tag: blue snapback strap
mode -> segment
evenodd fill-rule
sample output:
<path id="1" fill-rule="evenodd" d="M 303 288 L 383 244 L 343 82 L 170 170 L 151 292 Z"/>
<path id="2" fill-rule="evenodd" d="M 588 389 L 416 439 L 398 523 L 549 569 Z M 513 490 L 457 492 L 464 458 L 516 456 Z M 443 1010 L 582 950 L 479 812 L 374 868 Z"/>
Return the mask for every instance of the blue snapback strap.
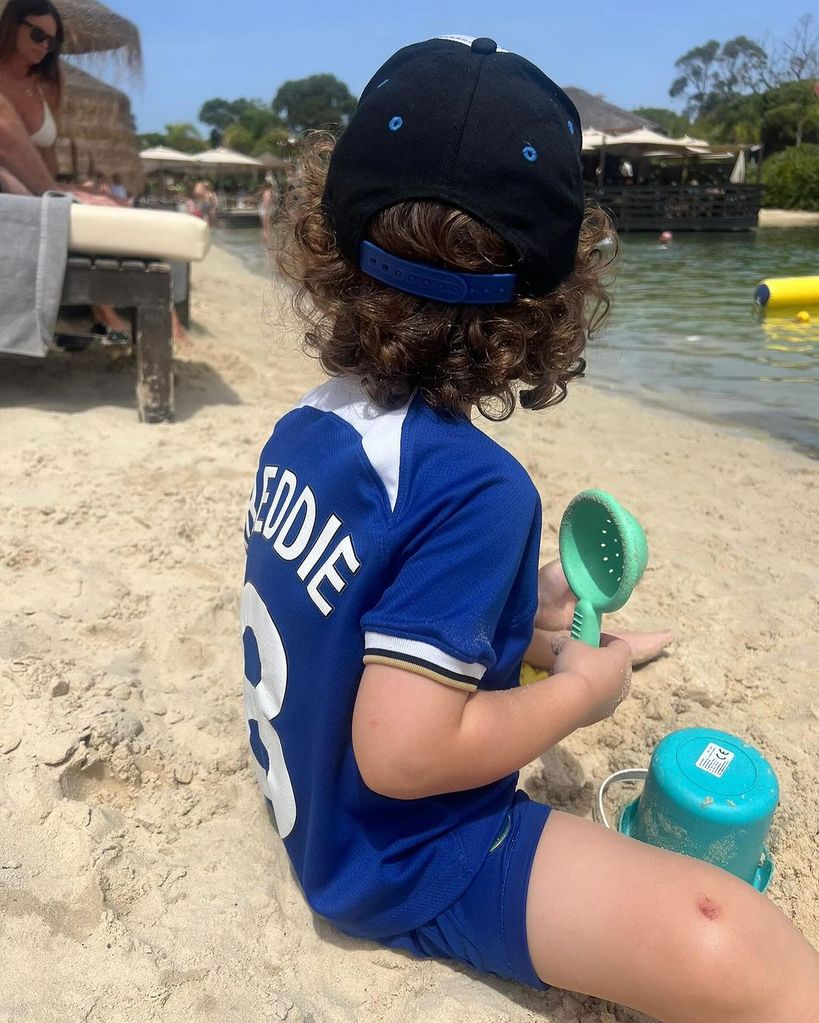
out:
<path id="1" fill-rule="evenodd" d="M 413 295 L 451 304 L 465 304 L 476 305 L 506 303 L 513 301 L 517 274 L 486 274 L 457 272 L 403 259 L 387 252 L 370 242 L 365 241 L 360 244 L 359 257 L 359 267 L 368 275 L 386 284 Z"/>

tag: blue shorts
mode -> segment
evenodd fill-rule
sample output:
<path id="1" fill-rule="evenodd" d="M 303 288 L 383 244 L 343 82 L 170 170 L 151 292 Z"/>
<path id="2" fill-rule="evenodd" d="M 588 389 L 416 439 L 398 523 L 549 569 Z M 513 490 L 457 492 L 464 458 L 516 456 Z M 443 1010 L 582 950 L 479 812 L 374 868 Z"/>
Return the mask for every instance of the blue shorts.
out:
<path id="1" fill-rule="evenodd" d="M 478 970 L 544 990 L 549 988 L 536 975 L 530 958 L 526 930 L 526 907 L 529 879 L 533 860 L 550 807 L 530 800 L 524 792 L 518 790 L 509 813 L 481 868 L 466 892 L 454 903 L 427 924 L 406 933 L 378 939 L 381 943 L 391 947 L 404 949 L 418 956 L 457 960 Z"/>

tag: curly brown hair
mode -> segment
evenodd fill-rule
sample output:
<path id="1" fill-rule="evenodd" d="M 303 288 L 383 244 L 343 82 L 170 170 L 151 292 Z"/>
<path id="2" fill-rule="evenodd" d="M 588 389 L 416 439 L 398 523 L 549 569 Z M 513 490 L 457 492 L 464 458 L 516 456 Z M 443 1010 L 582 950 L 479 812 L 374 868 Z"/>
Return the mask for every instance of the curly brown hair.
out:
<path id="1" fill-rule="evenodd" d="M 534 297 L 518 296 L 509 304 L 485 306 L 449 305 L 403 293 L 366 275 L 339 252 L 322 210 L 322 194 L 335 139 L 325 133 L 315 133 L 306 140 L 301 168 L 286 199 L 278 261 L 279 270 L 296 285 L 292 305 L 306 327 L 304 346 L 330 376 L 348 374 L 357 377 L 369 399 L 380 408 L 395 408 L 405 403 L 416 389 L 432 408 L 456 413 L 474 405 L 487 419 L 506 420 L 515 409 L 518 382 L 530 388 L 519 393 L 522 406 L 541 410 L 565 399 L 568 381 L 585 370 L 583 352 L 588 338 L 602 326 L 610 307 L 606 276 L 617 255 L 616 233 L 606 212 L 587 203 L 573 273 L 548 294 Z M 434 200 L 415 200 L 392 205 L 373 217 L 367 236 L 374 243 L 399 257 L 466 272 L 510 272 L 518 261 L 514 252 L 494 230 L 462 211 Z"/>

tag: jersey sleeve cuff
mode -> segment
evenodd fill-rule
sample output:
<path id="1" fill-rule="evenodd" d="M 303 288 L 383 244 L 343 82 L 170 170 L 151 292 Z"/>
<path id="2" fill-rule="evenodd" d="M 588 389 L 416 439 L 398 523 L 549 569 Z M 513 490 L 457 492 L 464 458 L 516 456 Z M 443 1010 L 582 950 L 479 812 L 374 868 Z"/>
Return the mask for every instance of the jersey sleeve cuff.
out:
<path id="1" fill-rule="evenodd" d="M 383 664 L 419 674 L 449 686 L 467 691 L 475 691 L 486 670 L 482 664 L 464 662 L 442 651 L 434 645 L 406 638 L 371 632 L 365 632 L 364 664 Z"/>

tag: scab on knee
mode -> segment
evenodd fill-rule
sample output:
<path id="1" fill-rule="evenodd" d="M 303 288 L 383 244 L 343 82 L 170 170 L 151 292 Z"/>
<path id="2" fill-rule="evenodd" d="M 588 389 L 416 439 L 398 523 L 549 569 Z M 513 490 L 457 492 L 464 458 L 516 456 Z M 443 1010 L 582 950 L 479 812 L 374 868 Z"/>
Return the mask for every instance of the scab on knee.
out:
<path id="1" fill-rule="evenodd" d="M 700 913 L 708 920 L 717 920 L 721 914 L 721 909 L 713 900 L 706 896 L 702 896 L 697 901 L 697 907 Z"/>

